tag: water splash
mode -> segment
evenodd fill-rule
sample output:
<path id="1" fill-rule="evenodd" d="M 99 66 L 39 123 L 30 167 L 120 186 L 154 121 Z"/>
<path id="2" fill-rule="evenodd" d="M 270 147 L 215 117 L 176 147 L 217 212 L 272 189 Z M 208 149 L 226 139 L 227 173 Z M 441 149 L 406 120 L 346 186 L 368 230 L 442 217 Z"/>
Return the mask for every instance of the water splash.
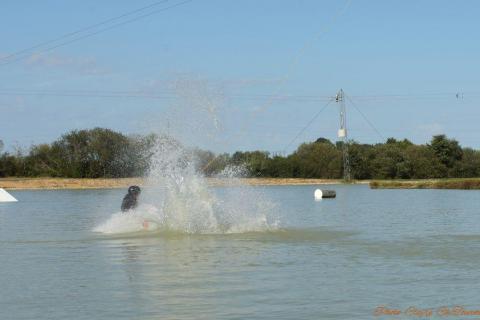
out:
<path id="1" fill-rule="evenodd" d="M 238 186 L 237 175 L 244 172 L 244 168 L 227 168 L 219 177 L 225 182 L 226 186 L 215 190 L 207 186 L 207 180 L 194 170 L 194 161 L 187 152 L 176 143 L 167 142 L 168 146 L 160 142 L 155 158 L 153 168 L 148 180 L 148 191 L 142 194 L 141 201 L 148 204 L 143 204 L 134 210 L 126 213 L 115 213 L 105 222 L 94 229 L 94 231 L 109 234 L 149 231 L 155 231 L 176 232 L 190 234 L 220 234 L 271 231 L 278 229 L 279 223 L 273 214 L 275 206 L 265 196 L 260 187 Z"/>
<path id="2" fill-rule="evenodd" d="M 92 231 L 107 234 L 128 233 L 146 231 L 151 231 L 158 230 L 162 224 L 162 217 L 156 207 L 149 205 L 142 205 L 137 209 L 127 213 L 119 212 L 113 214 L 108 220 L 94 228 Z"/>
<path id="3" fill-rule="evenodd" d="M 228 167 L 219 176 L 228 187 L 216 189 L 209 188 L 207 179 L 195 170 L 198 161 L 192 149 L 186 147 L 176 139 L 166 135 L 160 135 L 154 145 L 147 182 L 147 192 L 143 192 L 141 198 L 142 203 L 149 203 L 149 206 L 141 206 L 135 210 L 126 214 L 116 213 L 105 223 L 97 227 L 94 231 L 106 233 L 114 233 L 133 232 L 145 230 L 161 230 L 185 233 L 236 233 L 272 230 L 278 228 L 278 220 L 273 216 L 274 206 L 265 196 L 260 187 L 232 187 L 239 184 L 236 180 L 247 172 L 243 167 Z M 211 132 L 219 127 L 217 113 L 217 106 L 212 103 L 216 99 L 205 98 L 205 94 L 195 93 L 189 82 L 188 91 L 193 93 L 186 96 L 201 96 L 202 100 L 188 99 L 196 103 L 189 103 L 195 111 L 187 110 L 189 117 L 185 116 L 181 124 L 176 128 L 189 127 L 190 131 L 200 131 L 190 133 L 197 137 L 204 136 L 208 138 Z M 196 114 L 202 109 L 208 115 L 204 117 L 197 116 L 193 119 L 196 125 L 187 126 L 192 114 Z M 186 137 L 180 133 L 180 137 Z"/>

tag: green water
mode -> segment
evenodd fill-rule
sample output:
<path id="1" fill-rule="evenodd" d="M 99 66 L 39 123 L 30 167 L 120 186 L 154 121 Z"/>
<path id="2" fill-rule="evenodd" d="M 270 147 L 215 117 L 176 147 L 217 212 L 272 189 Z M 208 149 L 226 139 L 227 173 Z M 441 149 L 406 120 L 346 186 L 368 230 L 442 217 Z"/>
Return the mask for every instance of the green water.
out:
<path id="1" fill-rule="evenodd" d="M 420 309 L 461 306 L 470 310 L 480 310 L 478 282 L 480 275 L 480 191 L 420 190 L 371 190 L 364 186 L 329 186 L 337 191 L 337 199 L 314 202 L 312 186 L 257 187 L 275 205 L 273 214 L 278 221 L 277 227 L 270 230 L 229 234 L 191 234 L 161 231 L 106 235 L 92 231 L 118 210 L 123 190 L 67 191 L 11 191 L 20 202 L 0 204 L 0 319 L 373 319 L 414 319 L 402 311 L 412 306 Z M 381 305 L 401 310 L 402 316 L 374 317 L 374 309 Z M 215 189 L 218 198 L 224 197 L 225 189 Z"/>

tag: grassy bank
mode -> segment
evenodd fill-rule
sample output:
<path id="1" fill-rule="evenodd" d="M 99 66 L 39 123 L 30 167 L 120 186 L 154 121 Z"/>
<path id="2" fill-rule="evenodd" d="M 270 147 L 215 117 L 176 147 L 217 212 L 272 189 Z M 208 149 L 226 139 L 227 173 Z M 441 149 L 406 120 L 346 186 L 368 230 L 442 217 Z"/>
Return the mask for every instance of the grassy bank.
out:
<path id="1" fill-rule="evenodd" d="M 95 189 L 126 188 L 131 185 L 135 185 L 144 186 L 148 185 L 148 181 L 141 178 L 90 179 L 56 178 L 0 178 L 0 188 L 15 190 L 56 189 Z M 356 181 L 353 183 L 362 184 L 369 184 L 372 189 L 461 189 L 465 190 L 474 189 L 480 189 L 480 178 L 466 178 L 462 179 L 438 179 L 416 180 L 392 180 Z M 334 184 L 340 184 L 345 183 L 341 180 L 335 179 L 313 179 L 291 178 L 242 178 L 236 179 L 206 178 L 208 186 L 234 186 L 243 185 L 264 186 L 287 185 L 311 185 Z"/>
<path id="2" fill-rule="evenodd" d="M 451 179 L 439 179 L 417 180 L 385 180 L 371 181 L 369 186 L 373 189 L 454 189 L 467 190 L 480 189 L 480 178 L 453 178 Z"/>
<path id="3" fill-rule="evenodd" d="M 15 190 L 42 189 L 92 189 L 115 188 L 125 188 L 131 185 L 135 185 L 146 186 L 148 182 L 141 178 L 96 179 L 82 179 L 60 178 L 0 178 L 0 188 Z M 342 180 L 326 179 L 307 179 L 285 178 L 248 178 L 234 179 L 206 178 L 207 182 L 209 186 L 224 186 L 247 185 L 267 186 L 268 185 L 309 185 L 332 184 L 338 184 L 343 183 Z M 367 181 L 359 183 L 369 183 Z"/>

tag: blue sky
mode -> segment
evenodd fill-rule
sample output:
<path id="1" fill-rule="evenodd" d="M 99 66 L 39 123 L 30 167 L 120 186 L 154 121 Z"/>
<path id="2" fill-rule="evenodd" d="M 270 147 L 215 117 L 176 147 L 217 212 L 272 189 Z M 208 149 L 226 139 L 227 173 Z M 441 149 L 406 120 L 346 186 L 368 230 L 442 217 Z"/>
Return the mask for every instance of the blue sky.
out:
<path id="1" fill-rule="evenodd" d="M 16 145 L 27 147 L 34 143 L 50 142 L 69 130 L 101 126 L 127 133 L 171 132 L 189 144 L 221 152 L 261 149 L 273 152 L 284 151 L 287 145 L 341 87 L 356 105 L 347 104 L 349 136 L 359 142 L 376 143 L 387 137 L 407 138 L 417 143 L 427 143 L 433 134 L 444 133 L 466 146 L 480 148 L 479 112 L 480 44 L 478 40 L 480 4 L 476 1 L 269 1 L 249 1 L 194 0 L 182 5 L 49 51 L 31 50 L 22 60 L 2 65 L 0 59 L 0 138 L 9 150 Z M 151 4 L 156 1 L 52 1 L 22 1 L 4 0 L 0 5 L 0 57 Z M 335 141 L 338 122 L 338 107 L 332 102 L 286 151 L 291 152 L 303 141 L 310 141 L 322 136 Z M 155 8 L 162 8 L 182 2 L 169 0 Z"/>

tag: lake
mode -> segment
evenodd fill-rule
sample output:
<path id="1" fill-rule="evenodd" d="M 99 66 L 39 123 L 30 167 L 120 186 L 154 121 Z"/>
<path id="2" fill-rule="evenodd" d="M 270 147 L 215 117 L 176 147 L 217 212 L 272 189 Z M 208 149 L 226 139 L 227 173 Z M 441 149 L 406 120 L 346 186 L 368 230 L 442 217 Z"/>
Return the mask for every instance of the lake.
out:
<path id="1" fill-rule="evenodd" d="M 171 212 L 168 218 L 192 233 L 159 228 L 152 231 L 115 232 L 111 219 L 122 219 L 125 214 L 117 213 L 125 190 L 11 191 L 19 203 L 0 203 L 0 319 L 373 319 L 413 319 L 415 311 L 433 310 L 432 318 L 440 317 L 438 308 L 460 306 L 466 310 L 479 310 L 480 248 L 480 191 L 438 190 L 370 190 L 366 185 L 333 185 L 320 188 L 337 190 L 337 199 L 313 200 L 314 186 L 290 186 L 248 187 L 248 193 L 243 192 L 244 188 L 215 188 L 210 191 L 225 205 L 244 209 L 230 211 L 223 229 L 195 229 L 204 218 L 187 215 L 180 220 Z M 374 316 L 380 306 L 402 312 L 396 316 Z M 263 200 L 267 203 L 265 216 L 253 212 Z M 146 199 L 154 199 L 155 192 L 146 190 Z M 198 201 L 198 211 L 209 204 Z M 249 224 L 259 217 L 259 224 Z"/>

